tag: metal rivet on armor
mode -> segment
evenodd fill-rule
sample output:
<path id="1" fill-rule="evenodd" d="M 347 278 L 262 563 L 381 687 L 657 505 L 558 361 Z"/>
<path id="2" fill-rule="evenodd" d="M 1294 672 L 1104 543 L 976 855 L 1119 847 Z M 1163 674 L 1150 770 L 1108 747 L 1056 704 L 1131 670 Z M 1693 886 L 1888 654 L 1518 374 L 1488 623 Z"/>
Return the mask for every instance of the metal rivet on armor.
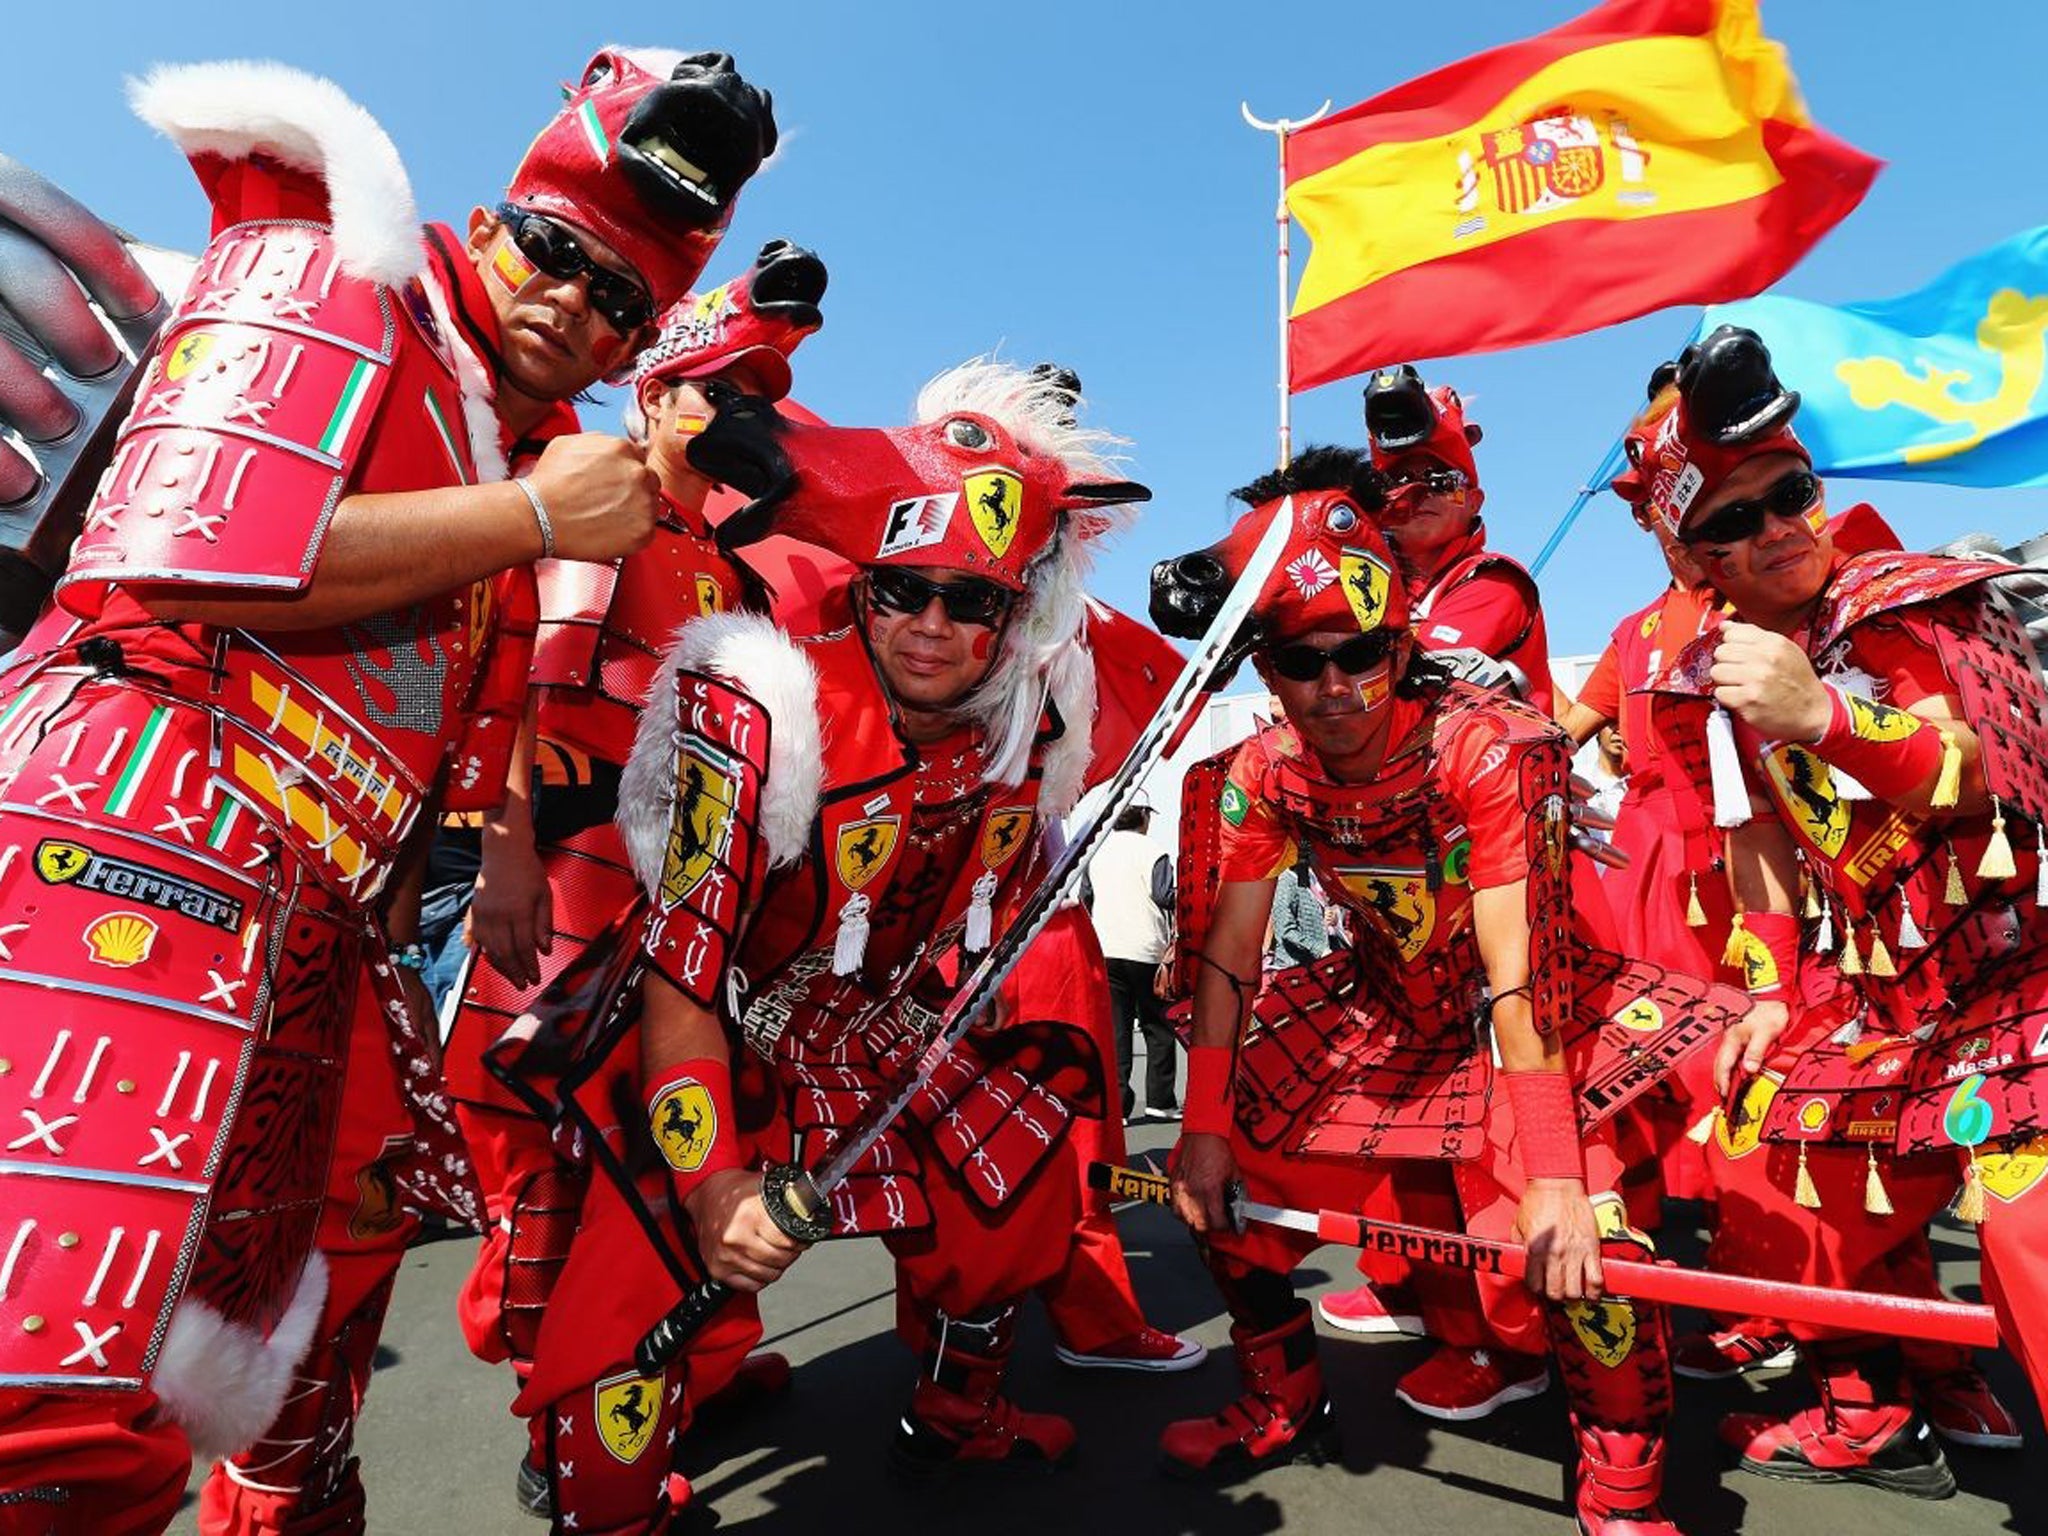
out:
<path id="1" fill-rule="evenodd" d="M 0 1058 L 0 1076 L 3 1076 L 12 1071 L 12 1066 L 11 1061 L 5 1058 Z"/>
<path id="2" fill-rule="evenodd" d="M 196 450 L 195 445 L 189 442 L 179 444 L 175 451 L 182 456 L 191 456 Z"/>
<path id="3" fill-rule="evenodd" d="M 81 1241 L 80 1234 L 68 1231 L 61 1234 L 58 1239 L 59 1246 L 64 1249 L 72 1249 L 78 1247 Z"/>
<path id="4" fill-rule="evenodd" d="M 23 1331 L 32 1334 L 40 1332 L 45 1325 L 45 1319 L 39 1314 L 31 1314 L 23 1317 L 21 1325 Z"/>
<path id="5" fill-rule="evenodd" d="M 178 476 L 173 473 L 167 473 L 159 476 L 159 484 L 166 488 L 175 487 L 178 483 Z"/>
<path id="6" fill-rule="evenodd" d="M 137 1087 L 135 1080 L 123 1078 L 117 1081 L 115 1085 L 117 1092 L 124 1094 L 131 1094 L 135 1092 Z"/>

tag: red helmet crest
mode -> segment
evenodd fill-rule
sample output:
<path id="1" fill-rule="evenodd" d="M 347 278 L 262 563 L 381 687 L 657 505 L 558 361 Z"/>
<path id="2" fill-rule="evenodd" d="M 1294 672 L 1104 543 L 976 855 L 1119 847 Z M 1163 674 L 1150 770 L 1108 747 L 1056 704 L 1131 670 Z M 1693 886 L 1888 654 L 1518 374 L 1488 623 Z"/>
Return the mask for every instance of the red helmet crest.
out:
<path id="1" fill-rule="evenodd" d="M 631 379 L 685 380 L 710 377 L 746 361 L 767 400 L 778 401 L 788 396 L 792 380 L 789 358 L 800 343 L 824 324 L 819 304 L 828 280 L 824 263 L 812 252 L 778 239 L 764 246 L 751 269 L 733 280 L 702 293 L 689 295 L 664 315 L 658 340 L 636 357 Z"/>
<path id="2" fill-rule="evenodd" d="M 563 219 L 599 237 L 628 261 L 647 283 L 657 308 L 675 303 L 694 283 L 724 233 L 740 189 L 773 149 L 777 138 L 770 96 L 740 78 L 729 55 L 612 48 L 601 50 L 588 64 L 556 117 L 538 134 L 512 179 L 507 199 L 517 206 Z"/>

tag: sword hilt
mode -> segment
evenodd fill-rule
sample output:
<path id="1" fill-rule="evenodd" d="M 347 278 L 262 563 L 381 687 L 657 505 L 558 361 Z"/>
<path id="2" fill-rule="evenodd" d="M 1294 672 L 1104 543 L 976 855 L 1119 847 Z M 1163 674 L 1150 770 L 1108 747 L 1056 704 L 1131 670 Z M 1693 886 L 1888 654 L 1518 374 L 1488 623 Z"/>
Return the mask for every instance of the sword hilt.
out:
<path id="1" fill-rule="evenodd" d="M 684 1297 L 645 1334 L 634 1350 L 635 1369 L 644 1376 L 659 1376 L 683 1351 L 689 1342 L 736 1294 L 729 1286 L 707 1279 L 685 1293 Z M 808 1246 L 829 1237 L 833 1229 L 829 1209 L 822 1203 L 806 1171 L 793 1164 L 772 1164 L 763 1170 L 761 1191 L 764 1208 L 777 1227 L 791 1238 Z"/>

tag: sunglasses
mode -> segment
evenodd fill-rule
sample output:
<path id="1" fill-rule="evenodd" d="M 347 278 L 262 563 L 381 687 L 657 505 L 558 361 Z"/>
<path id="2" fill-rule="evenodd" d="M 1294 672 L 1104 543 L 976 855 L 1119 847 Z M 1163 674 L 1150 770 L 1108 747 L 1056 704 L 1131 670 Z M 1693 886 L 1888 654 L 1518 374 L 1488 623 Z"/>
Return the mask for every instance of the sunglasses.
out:
<path id="1" fill-rule="evenodd" d="M 1389 485 L 1396 490 L 1420 486 L 1435 495 L 1450 495 L 1466 489 L 1469 484 L 1468 477 L 1461 471 L 1453 469 L 1432 469 L 1419 471 L 1406 471 L 1389 476 Z"/>
<path id="2" fill-rule="evenodd" d="M 935 597 L 940 600 L 947 618 L 956 624 L 993 625 L 1006 613 L 1013 595 L 1006 589 L 985 579 L 967 578 L 950 582 L 935 582 L 904 568 L 881 566 L 867 571 L 868 594 L 877 608 L 899 615 L 921 615 Z"/>
<path id="3" fill-rule="evenodd" d="M 655 310 L 650 296 L 639 283 L 596 263 L 571 231 L 551 218 L 503 203 L 496 210 L 522 255 L 544 274 L 564 281 L 586 276 L 589 303 L 621 336 L 630 335 L 652 321 Z"/>
<path id="4" fill-rule="evenodd" d="M 1320 678 L 1326 665 L 1332 664 L 1348 675 L 1363 674 L 1386 660 L 1394 646 L 1394 635 L 1383 630 L 1354 637 L 1329 650 L 1298 642 L 1279 647 L 1269 653 L 1269 664 L 1280 677 L 1293 682 L 1308 683 Z"/>
<path id="5" fill-rule="evenodd" d="M 1770 516 L 1789 518 L 1804 516 L 1816 504 L 1821 492 L 1821 481 L 1809 471 L 1788 472 L 1759 497 L 1727 503 L 1690 528 L 1681 530 L 1677 537 L 1684 545 L 1731 544 L 1758 536 Z"/>

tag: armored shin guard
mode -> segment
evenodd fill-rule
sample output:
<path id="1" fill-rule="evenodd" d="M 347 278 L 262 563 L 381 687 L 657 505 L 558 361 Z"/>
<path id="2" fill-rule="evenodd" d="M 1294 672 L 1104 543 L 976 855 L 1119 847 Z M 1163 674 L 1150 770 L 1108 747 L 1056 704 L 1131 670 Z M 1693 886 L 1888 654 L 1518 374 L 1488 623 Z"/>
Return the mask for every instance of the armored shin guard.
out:
<path id="1" fill-rule="evenodd" d="M 1955 1493 L 1956 1483 L 1929 1425 L 1915 1411 L 1900 1389 L 1900 1358 L 1897 1348 L 1826 1342 L 1804 1349 L 1820 1397 L 1820 1404 L 1781 1420 L 1758 1414 L 1732 1414 L 1721 1424 L 1721 1437 L 1739 1452 L 1741 1469 L 1772 1477 L 1805 1482 L 1857 1482 L 1919 1498 L 1942 1499 Z"/>
<path id="2" fill-rule="evenodd" d="M 1301 1459 L 1319 1463 L 1335 1458 L 1339 1438 L 1333 1409 L 1324 1389 L 1311 1308 L 1295 1296 L 1287 1277 L 1260 1270 L 1243 1271 L 1212 1253 L 1208 1260 L 1233 1317 L 1231 1335 L 1245 1393 L 1212 1416 L 1170 1423 L 1161 1439 L 1162 1464 L 1169 1475 L 1193 1480 L 1232 1481 L 1270 1466 Z"/>
<path id="3" fill-rule="evenodd" d="M 1556 1304 L 1547 1308 L 1550 1335 L 1567 1391 L 1579 1463 L 1567 1475 L 1567 1492 L 1583 1536 L 1678 1536 L 1678 1527 L 1664 1516 L 1660 1503 L 1666 1432 L 1672 1404 L 1668 1319 L 1663 1306 L 1608 1297 L 1600 1301 Z M 1647 1258 L 1646 1246 L 1623 1237 L 1602 1243 L 1609 1258 Z"/>
<path id="4" fill-rule="evenodd" d="M 1024 1412 L 1000 1394 L 1003 1378 L 1014 1343 L 1017 1306 L 1012 1302 L 965 1318 L 936 1314 L 928 1325 L 930 1342 L 908 1411 L 901 1422 L 891 1457 L 897 1470 L 913 1475 L 928 1475 L 957 1469 L 1018 1468 L 1042 1470 L 1058 1466 L 1070 1456 L 1076 1438 L 1071 1423 L 1056 1415 Z"/>
<path id="5" fill-rule="evenodd" d="M 351 1454 L 353 1431 L 391 1293 L 393 1277 L 388 1276 L 368 1292 L 331 1339 L 317 1341 L 296 1374 L 285 1405 L 262 1439 L 241 1454 L 217 1464 L 202 1490 L 199 1526 L 205 1536 L 359 1536 L 366 1528 L 365 1501 L 358 1460 Z"/>

